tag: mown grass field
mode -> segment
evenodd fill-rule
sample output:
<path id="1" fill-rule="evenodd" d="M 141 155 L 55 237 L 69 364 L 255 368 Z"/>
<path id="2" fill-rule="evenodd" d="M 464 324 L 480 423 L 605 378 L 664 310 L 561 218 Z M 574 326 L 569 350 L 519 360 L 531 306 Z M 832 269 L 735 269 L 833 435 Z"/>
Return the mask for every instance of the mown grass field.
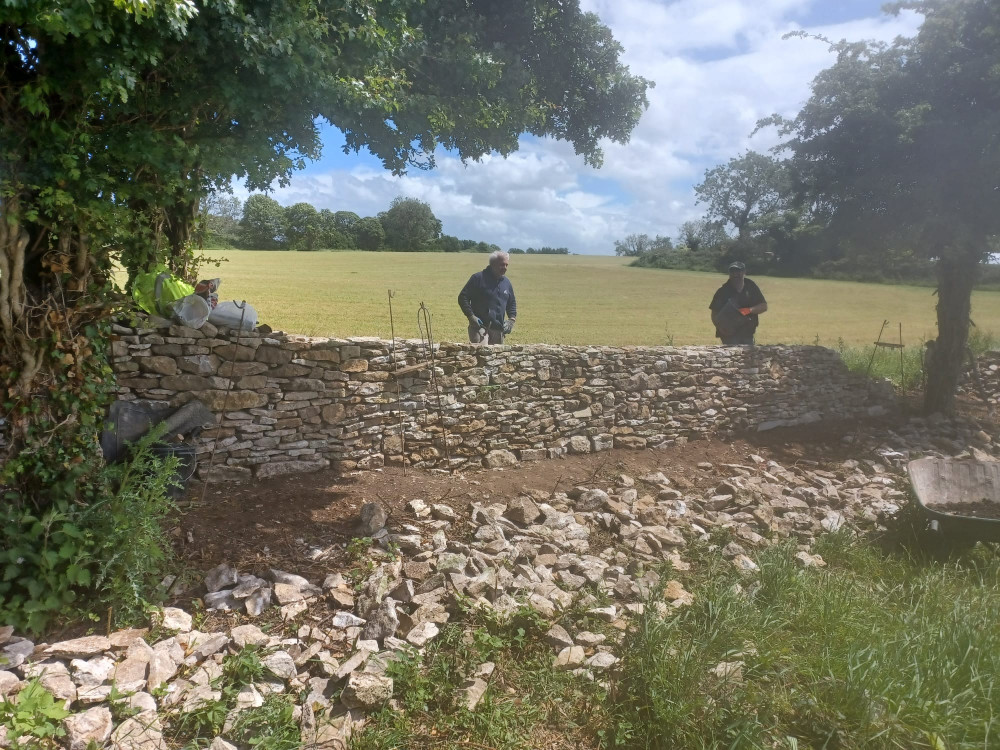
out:
<path id="1" fill-rule="evenodd" d="M 222 277 L 221 299 L 247 299 L 273 329 L 316 336 L 390 336 L 387 290 L 392 289 L 396 336 L 418 338 L 417 310 L 421 300 L 431 309 L 435 340 L 466 340 L 466 322 L 457 305 L 457 295 L 470 274 L 486 266 L 485 255 L 342 252 L 287 252 L 212 250 L 205 254 L 214 260 L 225 259 L 220 268 L 205 267 L 201 277 Z M 692 345 L 716 343 L 707 308 L 715 289 L 725 280 L 725 275 L 627 267 L 628 259 L 603 256 L 512 256 L 509 272 L 519 305 L 518 324 L 508 343 L 553 343 L 579 345 Z M 756 277 L 771 308 L 761 319 L 757 343 L 816 343 L 836 348 L 840 340 L 850 348 L 872 344 L 884 320 L 892 322 L 884 337 L 897 341 L 901 322 L 904 344 L 915 347 L 936 335 L 934 289 L 818 280 Z M 1000 332 L 1000 292 L 976 292 L 971 315 L 981 331 Z"/>

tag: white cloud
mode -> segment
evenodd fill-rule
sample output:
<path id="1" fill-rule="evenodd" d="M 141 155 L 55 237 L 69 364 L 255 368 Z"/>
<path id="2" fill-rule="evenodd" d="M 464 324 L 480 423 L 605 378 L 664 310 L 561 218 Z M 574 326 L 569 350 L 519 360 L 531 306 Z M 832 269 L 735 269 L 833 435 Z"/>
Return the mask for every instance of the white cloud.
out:
<path id="1" fill-rule="evenodd" d="M 811 78 L 834 60 L 823 41 L 781 37 L 801 28 L 796 19 L 828 0 L 583 0 L 583 9 L 597 12 L 626 49 L 625 60 L 633 72 L 657 82 L 649 94 L 650 105 L 627 145 L 607 144 L 603 169 L 588 168 L 567 143 L 525 138 L 519 151 L 508 158 L 490 157 L 465 165 L 450 155 L 439 155 L 437 170 L 396 177 L 364 166 L 325 174 L 295 175 L 289 187 L 276 189 L 275 196 L 283 205 L 305 200 L 320 208 L 343 209 L 370 216 L 384 209 L 397 194 L 426 200 L 443 222 L 445 233 L 496 243 L 504 247 L 565 246 L 576 252 L 612 253 L 614 240 L 633 232 L 674 235 L 682 222 L 702 215 L 692 191 L 706 169 L 752 148 L 763 151 L 776 143 L 776 134 L 766 131 L 749 138 L 758 120 L 774 112 L 792 116 L 808 97 Z M 896 17 L 880 15 L 873 0 L 870 17 L 804 30 L 831 39 L 887 39 L 915 32 L 920 18 L 910 13 Z"/>

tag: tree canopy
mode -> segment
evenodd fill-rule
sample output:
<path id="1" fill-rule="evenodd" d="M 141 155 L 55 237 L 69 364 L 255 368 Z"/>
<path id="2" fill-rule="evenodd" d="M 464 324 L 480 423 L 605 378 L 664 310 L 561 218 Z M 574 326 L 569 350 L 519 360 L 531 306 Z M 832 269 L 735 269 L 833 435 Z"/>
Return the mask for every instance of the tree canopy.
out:
<path id="1" fill-rule="evenodd" d="M 385 242 L 392 249 L 403 251 L 419 251 L 426 248 L 441 235 L 442 223 L 434 214 L 429 204 L 418 199 L 398 196 L 392 201 L 388 210 L 379 214 L 378 218 L 384 230 Z"/>
<path id="2" fill-rule="evenodd" d="M 837 62 L 814 79 L 812 95 L 796 118 L 788 122 L 775 118 L 782 128 L 800 186 L 800 201 L 824 216 L 828 231 L 874 253 L 902 247 L 936 262 L 938 278 L 938 339 L 931 362 L 925 406 L 929 410 L 949 410 L 952 404 L 968 336 L 972 289 L 980 264 L 987 258 L 993 237 L 1000 233 L 1000 32 L 1000 4 L 986 0 L 929 0 L 896 4 L 892 10 L 914 9 L 926 17 L 917 35 L 887 44 L 870 42 L 834 44 Z"/>
<path id="3" fill-rule="evenodd" d="M 695 187 L 698 202 L 707 204 L 706 218 L 722 226 L 730 224 L 735 228 L 740 239 L 746 239 L 755 224 L 761 222 L 778 210 L 788 198 L 787 173 L 783 164 L 777 159 L 753 151 L 749 151 L 742 156 L 731 159 L 727 164 L 717 166 L 706 171 L 703 181 Z"/>
<path id="4" fill-rule="evenodd" d="M 263 249 L 273 249 L 278 247 L 285 234 L 285 210 L 276 200 L 263 194 L 252 194 L 245 203 L 240 224 L 240 238 L 242 243 L 247 246 Z"/>
<path id="5" fill-rule="evenodd" d="M 97 437 L 111 391 L 109 313 L 112 263 L 119 260 L 132 276 L 162 260 L 189 277 L 194 271 L 193 237 L 201 199 L 236 178 L 253 190 L 265 190 L 319 153 L 318 122 L 325 120 L 344 131 L 348 150 L 367 147 L 392 171 L 431 166 L 436 146 L 451 148 L 464 160 L 515 150 L 521 132 L 567 140 L 592 164 L 601 162 L 600 140 L 626 141 L 645 107 L 648 83 L 620 63 L 621 47 L 594 15 L 581 12 L 578 0 L 447 0 L 431 3 L 414 0 L 180 0 L 10 0 L 0 6 L 0 403 L 4 404 L 0 482 L 13 516 L 5 517 L 3 550 L 19 549 L 16 537 L 41 513 L 65 520 L 99 491 Z M 69 587 L 82 579 L 65 575 L 68 558 L 49 572 L 46 585 Z M 21 583 L 0 585 L 5 601 L 26 602 Z M 36 589 L 40 571 L 21 567 L 14 575 Z M 37 617 L 66 603 L 57 596 L 35 606 Z"/>

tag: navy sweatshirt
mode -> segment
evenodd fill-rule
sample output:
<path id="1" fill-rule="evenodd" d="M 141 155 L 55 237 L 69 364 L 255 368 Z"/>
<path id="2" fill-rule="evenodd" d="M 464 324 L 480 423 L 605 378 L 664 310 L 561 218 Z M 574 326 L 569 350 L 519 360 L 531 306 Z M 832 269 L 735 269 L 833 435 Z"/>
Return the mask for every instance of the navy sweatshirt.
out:
<path id="1" fill-rule="evenodd" d="M 488 328 L 497 329 L 502 327 L 505 315 L 510 318 L 515 318 L 517 313 L 515 296 L 511 282 L 504 276 L 497 278 L 488 267 L 482 271 L 473 274 L 458 296 L 458 302 L 463 312 L 467 317 L 473 314 L 482 320 Z"/>

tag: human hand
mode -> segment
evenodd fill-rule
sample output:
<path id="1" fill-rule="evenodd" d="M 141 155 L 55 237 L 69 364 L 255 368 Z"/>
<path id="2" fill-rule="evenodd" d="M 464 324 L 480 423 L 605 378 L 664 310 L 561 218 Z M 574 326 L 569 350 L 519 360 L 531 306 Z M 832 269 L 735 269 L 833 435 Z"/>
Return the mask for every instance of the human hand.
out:
<path id="1" fill-rule="evenodd" d="M 504 322 L 503 329 L 504 334 L 510 334 L 512 331 L 515 323 L 515 319 L 509 319 Z"/>
<path id="2" fill-rule="evenodd" d="M 746 316 L 752 313 L 752 308 L 748 307 L 745 308 L 740 308 L 739 311 L 742 315 Z"/>
<path id="3" fill-rule="evenodd" d="M 482 320 L 476 316 L 473 315 L 469 317 L 469 322 L 471 326 L 474 326 L 479 328 L 483 328 L 484 324 Z"/>

